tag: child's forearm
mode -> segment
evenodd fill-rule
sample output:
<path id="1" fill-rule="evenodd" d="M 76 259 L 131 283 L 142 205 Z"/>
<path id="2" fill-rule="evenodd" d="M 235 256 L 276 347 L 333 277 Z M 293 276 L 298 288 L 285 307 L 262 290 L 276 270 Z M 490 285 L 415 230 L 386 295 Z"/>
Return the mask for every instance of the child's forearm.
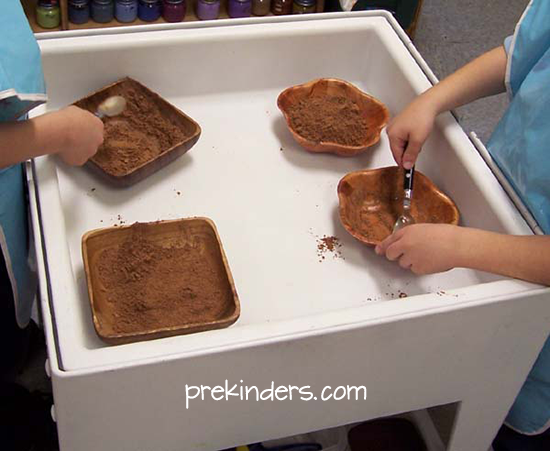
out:
<path id="1" fill-rule="evenodd" d="M 420 101 L 432 105 L 437 114 L 446 111 L 459 107 L 480 98 L 500 93 L 505 91 L 505 76 L 507 57 L 504 47 L 500 46 L 487 52 L 464 66 L 418 97 Z"/>
<path id="2" fill-rule="evenodd" d="M 42 115 L 30 120 L 17 122 L 0 123 L 0 167 L 6 167 L 41 155 L 56 154 L 66 163 L 70 165 L 82 165 L 96 153 L 104 138 L 104 123 L 92 113 L 74 106 L 70 106 L 59 110 Z"/>
<path id="3" fill-rule="evenodd" d="M 545 285 L 550 285 L 550 236 L 521 236 L 507 235 L 475 229 L 465 228 L 460 228 L 460 233 L 456 264 L 457 267 L 464 267 L 503 275 Z"/>
<path id="4" fill-rule="evenodd" d="M 66 134 L 61 132 L 59 128 L 62 124 L 55 120 L 51 120 L 51 116 L 47 115 L 43 115 L 30 120 L 0 123 L 0 167 L 5 167 L 42 155 L 54 153 L 63 148 Z"/>

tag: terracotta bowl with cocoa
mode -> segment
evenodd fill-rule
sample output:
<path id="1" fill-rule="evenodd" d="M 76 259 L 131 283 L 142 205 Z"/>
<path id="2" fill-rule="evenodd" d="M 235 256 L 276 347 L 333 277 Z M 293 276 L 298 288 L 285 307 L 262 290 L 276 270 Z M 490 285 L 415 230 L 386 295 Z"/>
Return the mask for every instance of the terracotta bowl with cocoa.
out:
<path id="1" fill-rule="evenodd" d="M 148 177 L 174 161 L 192 148 L 201 135 L 201 127 L 197 122 L 159 95 L 141 83 L 129 77 L 125 77 L 75 102 L 74 105 L 94 113 L 100 104 L 110 96 L 123 96 L 126 100 L 126 109 L 120 114 L 113 117 L 103 117 L 105 138 L 97 153 L 85 164 L 89 169 L 114 186 L 128 187 Z"/>
<path id="2" fill-rule="evenodd" d="M 347 174 L 340 181 L 338 186 L 339 208 L 339 214 L 341 222 L 346 230 L 354 237 L 365 244 L 375 246 L 381 242 L 392 233 L 395 222 L 402 212 L 403 198 L 403 170 L 398 166 L 358 171 Z M 457 225 L 459 221 L 459 211 L 454 202 L 426 176 L 416 169 L 411 213 L 416 223 L 440 223 Z"/>
<path id="3" fill-rule="evenodd" d="M 331 78 L 323 78 L 287 88 L 278 97 L 277 104 L 285 119 L 288 127 L 295 140 L 306 150 L 317 153 L 331 153 L 348 157 L 360 154 L 366 151 L 380 140 L 381 131 L 386 125 L 390 116 L 388 109 L 381 101 L 370 95 L 365 93 L 347 81 Z"/>
<path id="4" fill-rule="evenodd" d="M 240 315 L 240 304 L 227 259 L 214 223 L 208 218 L 196 217 L 146 223 L 137 223 L 128 226 L 103 228 L 87 232 L 82 239 L 82 254 L 94 327 L 99 337 L 109 344 L 121 344 L 224 328 L 234 323 Z"/>

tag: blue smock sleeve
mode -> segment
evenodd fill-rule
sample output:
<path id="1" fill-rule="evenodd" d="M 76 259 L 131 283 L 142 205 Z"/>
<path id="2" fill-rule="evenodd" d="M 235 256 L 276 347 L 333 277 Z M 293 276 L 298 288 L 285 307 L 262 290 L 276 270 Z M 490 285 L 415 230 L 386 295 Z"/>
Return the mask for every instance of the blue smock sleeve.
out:
<path id="1" fill-rule="evenodd" d="M 19 0 L 2 0 L 2 12 L 0 19 L 0 121 L 14 120 L 23 116 L 34 107 L 46 101 L 45 86 L 40 59 L 40 51 Z"/>

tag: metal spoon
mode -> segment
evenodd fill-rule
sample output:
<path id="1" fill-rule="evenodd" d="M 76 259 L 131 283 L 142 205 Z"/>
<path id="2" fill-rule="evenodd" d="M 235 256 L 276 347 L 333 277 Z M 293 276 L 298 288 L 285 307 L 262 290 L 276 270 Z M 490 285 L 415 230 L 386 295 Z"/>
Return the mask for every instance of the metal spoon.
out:
<path id="1" fill-rule="evenodd" d="M 116 116 L 122 113 L 126 107 L 126 99 L 121 96 L 111 96 L 106 99 L 99 105 L 95 114 L 97 117 L 102 118 L 105 116 L 111 117 Z"/>
<path id="2" fill-rule="evenodd" d="M 394 225 L 393 232 L 394 233 L 406 226 L 416 223 L 414 219 L 411 215 L 411 208 L 413 189 L 413 179 L 415 166 L 410 169 L 405 171 L 404 176 L 404 185 L 403 183 L 404 192 L 403 207 L 402 214 L 399 216 Z"/>

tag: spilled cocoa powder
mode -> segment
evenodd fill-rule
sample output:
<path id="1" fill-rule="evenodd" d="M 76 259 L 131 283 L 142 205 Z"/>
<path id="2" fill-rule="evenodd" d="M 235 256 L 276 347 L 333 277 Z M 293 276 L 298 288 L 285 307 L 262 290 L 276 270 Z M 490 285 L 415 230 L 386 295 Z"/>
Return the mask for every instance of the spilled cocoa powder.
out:
<path id="1" fill-rule="evenodd" d="M 119 116 L 103 118 L 105 129 L 104 142 L 92 160 L 106 172 L 116 176 L 124 175 L 150 161 L 184 140 L 187 136 L 186 131 L 175 125 L 164 115 L 148 92 L 140 92 L 133 88 L 129 88 L 124 93 L 127 103 L 126 109 Z"/>
<path id="2" fill-rule="evenodd" d="M 191 242 L 172 244 L 168 247 L 148 239 L 141 231 L 144 224 L 133 224 L 133 234 L 120 244 L 101 251 L 98 260 L 98 276 L 105 304 L 101 309 L 102 327 L 121 334 L 142 332 L 202 323 L 222 319 L 231 313 L 233 306 L 232 291 L 214 237 L 201 236 Z"/>
<path id="3" fill-rule="evenodd" d="M 351 146 L 361 146 L 368 137 L 367 122 L 361 115 L 359 106 L 348 98 L 341 96 L 325 95 L 327 96 L 310 96 L 289 107 L 288 112 L 291 125 L 295 132 L 305 138 L 315 142 L 329 142 Z"/>
<path id="4" fill-rule="evenodd" d="M 333 236 L 326 236 L 317 238 L 317 252 L 320 262 L 325 259 L 325 254 L 332 253 L 334 258 L 343 258 L 340 249 L 342 245 L 337 237 Z"/>

